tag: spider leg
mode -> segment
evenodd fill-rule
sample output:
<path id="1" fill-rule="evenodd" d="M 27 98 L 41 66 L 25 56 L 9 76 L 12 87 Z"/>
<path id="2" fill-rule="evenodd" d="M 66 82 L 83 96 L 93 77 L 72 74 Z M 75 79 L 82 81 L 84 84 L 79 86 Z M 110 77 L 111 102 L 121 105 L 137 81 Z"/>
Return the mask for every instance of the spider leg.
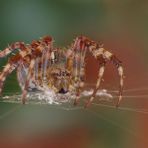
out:
<path id="1" fill-rule="evenodd" d="M 82 91 L 84 87 L 84 82 L 86 78 L 85 77 L 85 59 L 86 51 L 85 49 L 82 53 L 81 51 L 80 58 L 80 63 L 79 78 L 78 87 L 76 91 L 76 98 L 74 102 L 74 105 L 77 105 L 80 99 L 80 96 Z"/>
<path id="2" fill-rule="evenodd" d="M 79 82 L 82 83 L 81 86 L 78 87 L 76 91 L 76 97 L 74 101 L 74 105 L 77 105 L 79 103 L 80 97 L 82 91 L 84 86 L 84 82 Z M 80 85 L 80 84 L 79 83 L 79 85 Z"/>
<path id="3" fill-rule="evenodd" d="M 25 79 L 24 71 L 24 67 L 22 65 L 23 63 L 19 65 L 17 69 L 17 79 L 20 87 L 22 91 L 23 91 Z"/>
<path id="4" fill-rule="evenodd" d="M 0 51 L 0 58 L 2 58 L 6 56 L 11 53 L 11 48 L 8 47 L 4 49 L 5 50 Z"/>
<path id="5" fill-rule="evenodd" d="M 42 52 L 41 61 L 41 81 L 43 84 L 43 79 L 44 77 L 43 78 L 44 74 L 44 63 L 45 57 L 45 53 L 44 52 L 46 51 L 44 51 Z"/>
<path id="6" fill-rule="evenodd" d="M 8 63 L 4 68 L 2 72 L 0 74 L 0 95 L 2 93 L 2 89 L 3 89 L 4 82 L 6 78 L 17 66 L 17 64 Z"/>
<path id="7" fill-rule="evenodd" d="M 39 74 L 40 70 L 39 65 L 39 61 L 40 59 L 38 58 L 40 57 L 36 58 L 34 71 L 35 77 L 35 81 L 38 86 L 39 86 L 40 82 L 39 81 Z"/>
<path id="8" fill-rule="evenodd" d="M 32 59 L 30 63 L 28 72 L 27 77 L 25 83 L 25 85 L 23 89 L 22 98 L 22 102 L 24 105 L 26 101 L 27 91 L 29 84 L 31 78 L 33 73 L 33 69 L 35 65 L 35 59 Z"/>
<path id="9" fill-rule="evenodd" d="M 42 87 L 43 83 L 42 78 L 41 74 L 42 76 L 42 72 L 40 71 L 42 71 L 41 64 L 41 58 L 39 57 L 37 57 L 35 61 L 34 72 L 34 78 L 33 78 L 35 83 L 37 87 L 40 86 Z"/>
<path id="10" fill-rule="evenodd" d="M 25 48 L 25 46 L 24 42 L 16 42 L 14 43 L 13 43 L 6 48 L 4 50 L 0 51 L 0 58 L 2 58 L 6 56 L 17 49 L 23 50 L 21 49 Z"/>
<path id="11" fill-rule="evenodd" d="M 99 88 L 102 78 L 104 74 L 105 67 L 105 63 L 101 64 L 101 65 L 99 69 L 98 79 L 97 80 L 96 87 L 93 92 L 93 93 L 90 98 L 88 102 L 86 103 L 85 108 L 89 106 L 90 106 L 91 102 L 94 100 L 96 93 Z"/>
<path id="12" fill-rule="evenodd" d="M 117 102 L 116 107 L 118 107 L 122 99 L 123 91 L 123 67 L 121 65 L 118 69 L 119 74 L 120 78 L 119 92 L 119 98 Z"/>
<path id="13" fill-rule="evenodd" d="M 120 79 L 119 88 L 119 97 L 117 103 L 116 102 L 116 107 L 119 107 L 120 103 L 122 99 L 123 91 L 123 83 L 124 75 L 122 63 L 115 55 L 112 55 L 111 60 L 118 70 L 119 75 Z"/>
<path id="14" fill-rule="evenodd" d="M 43 78 L 42 83 L 45 84 L 46 84 L 47 80 L 47 72 L 49 64 L 50 55 L 50 51 L 45 51 L 43 58 L 43 62 L 42 60 L 43 64 L 42 62 L 43 68 L 42 67 L 43 74 Z"/>

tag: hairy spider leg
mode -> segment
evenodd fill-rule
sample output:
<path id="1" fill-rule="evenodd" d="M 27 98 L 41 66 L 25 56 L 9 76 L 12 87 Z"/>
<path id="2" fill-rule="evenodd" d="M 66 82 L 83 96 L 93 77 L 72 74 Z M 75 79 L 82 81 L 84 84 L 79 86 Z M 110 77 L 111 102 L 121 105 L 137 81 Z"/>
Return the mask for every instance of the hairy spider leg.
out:
<path id="1" fill-rule="evenodd" d="M 33 72 L 35 73 L 32 75 L 32 79 L 34 79 L 37 86 L 42 86 L 43 81 L 41 80 L 41 71 L 42 71 L 41 67 L 40 67 L 41 58 L 39 57 L 36 58 L 36 60 L 35 60 L 34 71 Z M 34 77 L 34 78 L 33 77 Z"/>
<path id="2" fill-rule="evenodd" d="M 77 105 L 79 101 L 80 97 L 81 90 L 80 89 L 80 84 L 79 86 L 80 82 L 80 76 L 79 78 L 80 70 L 80 51 L 79 50 L 75 50 L 74 53 L 75 57 L 74 61 L 75 59 L 75 69 L 74 80 L 76 84 L 75 88 L 76 86 L 76 97 L 74 101 L 74 105 Z"/>
<path id="3" fill-rule="evenodd" d="M 41 59 L 41 72 L 40 70 L 41 74 L 41 80 L 43 84 L 43 79 L 44 67 L 44 63 L 45 51 L 43 49 Z"/>
<path id="4" fill-rule="evenodd" d="M 33 74 L 33 70 L 35 65 L 35 59 L 33 58 L 30 63 L 28 72 L 26 80 L 25 85 L 23 89 L 22 98 L 22 103 L 25 104 L 26 100 L 27 92 L 29 84 L 30 81 Z"/>
<path id="5" fill-rule="evenodd" d="M 21 89 L 22 91 L 24 87 L 25 76 L 24 78 L 24 66 L 23 68 L 22 64 L 18 66 L 17 71 L 17 79 L 19 83 L 19 85 Z"/>
<path id="6" fill-rule="evenodd" d="M 42 62 L 42 68 L 43 74 L 42 72 L 43 78 L 43 83 L 44 85 L 47 81 L 47 79 L 48 71 L 47 71 L 49 67 L 50 63 L 49 61 L 51 61 L 51 56 L 50 58 L 51 54 L 51 53 L 49 49 L 47 49 L 44 54 L 42 58 L 43 58 L 42 60 L 43 64 Z"/>
<path id="7" fill-rule="evenodd" d="M 24 42 L 16 42 L 14 43 L 13 43 L 6 48 L 4 50 L 0 51 L 0 58 L 6 57 L 6 56 L 17 49 L 21 50 L 25 48 L 25 46 Z"/>
<path id="8" fill-rule="evenodd" d="M 50 53 L 48 51 L 45 55 L 44 65 L 43 72 L 43 77 L 46 81 L 47 77 L 47 71 L 48 61 Z"/>
<path id="9" fill-rule="evenodd" d="M 1 95 L 4 83 L 5 80 L 7 76 L 11 73 L 12 73 L 12 71 L 16 68 L 18 64 L 16 63 L 10 63 L 6 64 L 6 65 L 0 75 L 0 95 Z"/>
<path id="10" fill-rule="evenodd" d="M 114 65 L 115 65 L 118 70 L 119 78 L 120 76 L 119 90 L 119 96 L 118 100 L 116 104 L 116 108 L 117 107 L 119 106 L 122 99 L 123 91 L 123 83 L 124 75 L 122 63 L 115 55 L 112 55 L 111 60 Z"/>
<path id="11" fill-rule="evenodd" d="M 84 87 L 85 75 L 85 62 L 86 50 L 88 49 L 85 49 L 80 52 L 80 57 L 79 72 L 79 77 L 78 82 L 79 80 L 78 85 L 78 86 L 76 90 L 76 98 L 74 102 L 74 105 L 77 105 L 80 99 L 80 95 Z"/>
<path id="12" fill-rule="evenodd" d="M 73 49 L 74 55 L 77 55 L 78 56 L 75 60 L 76 65 L 75 70 L 75 74 L 76 82 L 74 83 L 78 84 L 76 86 L 76 97 L 74 103 L 74 105 L 77 105 L 79 101 L 80 97 L 80 95 L 84 86 L 84 80 L 83 80 L 85 76 L 85 63 L 84 63 L 86 52 L 88 48 L 88 45 L 87 47 L 86 43 L 88 40 L 89 39 L 83 36 L 79 36 L 81 37 L 77 37 L 74 41 L 74 42 L 71 47 L 72 51 Z M 79 63 L 78 61 L 79 58 Z"/>
<path id="13" fill-rule="evenodd" d="M 90 106 L 91 102 L 94 100 L 96 93 L 98 90 L 102 80 L 104 74 L 105 66 L 105 62 L 101 64 L 100 63 L 99 74 L 98 72 L 98 77 L 96 85 L 96 87 L 93 92 L 93 93 L 90 98 L 88 102 L 85 104 L 85 108 L 89 106 Z"/>
<path id="14" fill-rule="evenodd" d="M 39 85 L 39 58 L 36 58 L 35 63 L 34 74 L 35 72 L 35 80 L 38 85 Z"/>
<path id="15" fill-rule="evenodd" d="M 51 57 L 51 48 L 53 48 L 52 45 L 52 41 L 51 41 L 47 43 L 42 45 L 43 47 L 41 58 L 41 72 L 40 70 L 41 74 L 41 78 L 43 85 L 44 85 L 47 79 L 47 69 L 49 64 L 49 60 L 52 60 L 50 59 Z M 44 40 L 43 42 L 45 42 Z M 53 53 L 54 55 L 54 52 Z"/>

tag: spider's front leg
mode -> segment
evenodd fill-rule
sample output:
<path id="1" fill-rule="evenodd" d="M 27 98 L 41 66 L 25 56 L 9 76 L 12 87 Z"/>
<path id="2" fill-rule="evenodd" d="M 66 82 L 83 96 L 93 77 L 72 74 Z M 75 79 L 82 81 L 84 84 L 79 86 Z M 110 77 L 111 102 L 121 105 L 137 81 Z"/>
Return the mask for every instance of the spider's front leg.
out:
<path id="1" fill-rule="evenodd" d="M 22 74 L 23 69 L 22 65 L 19 65 L 17 69 L 17 73 L 16 71 L 17 75 L 17 78 L 19 85 L 22 91 L 23 89 L 23 82 L 24 80 Z"/>
<path id="2" fill-rule="evenodd" d="M 16 73 L 17 73 L 17 79 L 20 87 L 22 91 L 23 91 L 23 90 L 25 83 L 27 72 L 28 70 L 27 65 L 29 65 L 24 62 L 26 61 L 20 61 L 22 62 L 18 65 Z"/>
<path id="3" fill-rule="evenodd" d="M 27 77 L 25 83 L 25 85 L 23 89 L 22 98 L 22 103 L 25 104 L 26 100 L 27 92 L 30 80 L 31 80 L 33 74 L 33 70 L 35 65 L 35 58 L 31 59 L 31 62 L 30 63 L 28 72 Z"/>
<path id="4" fill-rule="evenodd" d="M 84 86 L 84 82 L 79 82 L 82 84 L 79 84 L 79 86 L 76 91 L 76 97 L 74 101 L 74 105 L 78 105 L 78 104 L 80 100 L 80 96 Z"/>
<path id="5" fill-rule="evenodd" d="M 66 54 L 67 60 L 66 64 L 66 68 L 72 75 L 72 79 L 71 77 L 73 85 L 73 86 L 75 90 L 76 94 L 76 97 L 74 101 L 74 105 L 77 105 L 79 102 L 81 93 L 84 87 L 85 73 L 85 60 L 86 50 L 71 50 L 69 49 Z"/>
<path id="6" fill-rule="evenodd" d="M 83 62 L 84 65 L 80 67 L 79 77 L 77 83 L 76 93 L 76 97 L 74 103 L 74 105 L 77 105 L 79 103 L 80 97 L 81 94 L 84 88 L 84 83 L 85 85 L 84 81 L 85 83 L 85 65 Z"/>

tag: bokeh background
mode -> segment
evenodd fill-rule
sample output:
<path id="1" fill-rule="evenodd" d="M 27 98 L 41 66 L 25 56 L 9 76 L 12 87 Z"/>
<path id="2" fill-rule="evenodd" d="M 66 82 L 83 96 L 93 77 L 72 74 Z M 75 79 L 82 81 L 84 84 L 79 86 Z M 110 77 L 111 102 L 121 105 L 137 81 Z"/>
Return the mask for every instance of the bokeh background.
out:
<path id="1" fill-rule="evenodd" d="M 0 147 L 34 147 L 39 148 L 43 147 L 60 148 L 67 148 L 71 147 L 84 148 L 128 148 L 144 148 L 148 147 L 148 116 L 147 112 L 148 106 L 147 93 L 148 81 L 148 41 L 148 2 L 144 0 L 60 0 L 0 0 L 0 49 L 2 50 L 11 43 L 17 41 L 24 41 L 29 44 L 32 40 L 48 34 L 54 37 L 56 46 L 61 47 L 66 47 L 71 44 L 74 38 L 79 35 L 84 35 L 89 37 L 96 41 L 104 42 L 105 48 L 116 54 L 123 62 L 125 74 L 125 97 L 121 103 L 121 107 L 127 107 L 127 110 L 117 110 L 114 108 L 108 108 L 104 106 L 92 106 L 87 109 L 76 109 L 68 111 L 56 106 L 40 105 L 41 106 L 15 104 L 0 102 Z M 118 90 L 119 79 L 115 68 L 110 63 L 107 67 L 103 83 L 101 87 L 111 90 Z M 86 74 L 87 72 L 87 83 L 91 84 L 96 82 L 98 67 L 97 62 L 88 54 Z M 20 91 L 19 87 L 16 81 L 16 76 L 14 71 L 7 79 L 3 94 L 16 92 Z M 0 59 L 1 69 L 8 59 Z M 126 92 L 126 89 L 142 89 L 139 91 Z M 138 109 L 145 111 L 145 113 L 135 111 Z"/>

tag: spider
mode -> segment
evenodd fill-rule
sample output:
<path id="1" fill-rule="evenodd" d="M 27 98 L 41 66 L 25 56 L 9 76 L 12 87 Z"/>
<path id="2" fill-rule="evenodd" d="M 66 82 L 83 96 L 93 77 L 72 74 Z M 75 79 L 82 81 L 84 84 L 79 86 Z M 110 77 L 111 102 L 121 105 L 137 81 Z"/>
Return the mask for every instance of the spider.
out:
<path id="1" fill-rule="evenodd" d="M 85 105 L 85 107 L 88 107 L 94 99 L 97 91 L 99 88 L 104 72 L 107 62 L 111 61 L 116 67 L 118 71 L 120 78 L 119 93 L 119 97 L 115 107 L 118 107 L 122 99 L 123 87 L 123 68 L 122 63 L 114 54 L 107 50 L 100 44 L 84 36 L 77 37 L 68 49 L 64 50 L 61 48 L 57 48 L 53 47 L 53 38 L 49 36 L 45 36 L 39 40 L 34 40 L 30 45 L 23 42 L 17 42 L 12 44 L 4 50 L 0 52 L 0 58 L 7 56 L 10 53 L 17 49 L 19 49 L 18 53 L 10 58 L 7 64 L 0 75 L 0 93 L 2 92 L 2 88 L 7 75 L 11 73 L 15 69 L 17 69 L 17 76 L 19 84 L 22 90 L 22 101 L 25 105 L 27 93 L 30 87 L 32 89 L 31 83 L 33 83 L 36 89 L 44 90 L 45 87 L 52 89 L 57 93 L 62 93 L 73 92 L 77 95 L 74 101 L 74 105 L 77 105 L 80 99 L 80 96 L 85 84 L 85 69 L 86 63 L 85 61 L 87 52 L 90 52 L 97 61 L 100 66 L 96 86 L 93 93 L 88 101 Z"/>

